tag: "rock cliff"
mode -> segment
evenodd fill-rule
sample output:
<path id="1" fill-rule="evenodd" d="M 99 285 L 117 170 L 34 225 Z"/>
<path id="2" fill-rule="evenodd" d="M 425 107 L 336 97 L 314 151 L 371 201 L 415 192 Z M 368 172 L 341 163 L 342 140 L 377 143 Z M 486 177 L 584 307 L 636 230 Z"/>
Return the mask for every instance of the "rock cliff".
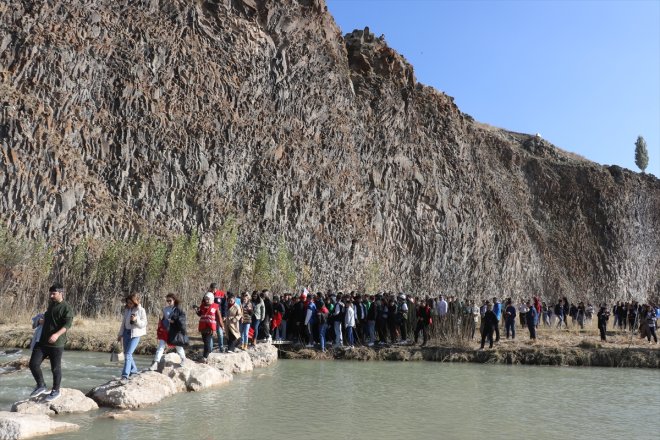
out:
<path id="1" fill-rule="evenodd" d="M 0 4 L 0 218 L 14 233 L 46 239 L 65 250 L 88 236 L 121 238 L 198 231 L 203 239 L 231 215 L 240 224 L 240 246 L 252 255 L 263 240 L 272 249 L 281 236 L 298 264 L 312 270 L 314 288 L 359 288 L 374 272 L 384 288 L 503 295 L 539 293 L 552 298 L 560 293 L 606 298 L 629 296 L 640 298 L 660 294 L 660 180 L 613 166 L 603 167 L 563 152 L 541 138 L 486 126 L 460 111 L 449 96 L 417 82 L 411 64 L 366 29 L 342 36 L 322 0 L 69 0 L 9 0 Z"/>

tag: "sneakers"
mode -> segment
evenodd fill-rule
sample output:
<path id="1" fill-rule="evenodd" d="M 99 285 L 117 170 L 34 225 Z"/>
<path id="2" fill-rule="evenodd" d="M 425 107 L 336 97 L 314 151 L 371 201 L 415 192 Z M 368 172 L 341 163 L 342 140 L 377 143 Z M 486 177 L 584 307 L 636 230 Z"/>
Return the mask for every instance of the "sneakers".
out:
<path id="1" fill-rule="evenodd" d="M 312 344 L 306 344 L 306 347 L 308 348 L 312 348 L 315 346 Z"/>
<path id="2" fill-rule="evenodd" d="M 53 389 L 48 395 L 45 399 L 46 402 L 51 402 L 59 398 L 61 394 L 60 391 L 60 390 Z"/>
<path id="3" fill-rule="evenodd" d="M 150 367 L 149 366 L 148 371 L 156 371 L 158 367 L 158 362 L 156 361 L 154 361 Z"/>
<path id="4" fill-rule="evenodd" d="M 48 392 L 46 387 L 44 386 L 37 386 L 30 395 L 30 398 L 34 398 L 39 396 Z"/>

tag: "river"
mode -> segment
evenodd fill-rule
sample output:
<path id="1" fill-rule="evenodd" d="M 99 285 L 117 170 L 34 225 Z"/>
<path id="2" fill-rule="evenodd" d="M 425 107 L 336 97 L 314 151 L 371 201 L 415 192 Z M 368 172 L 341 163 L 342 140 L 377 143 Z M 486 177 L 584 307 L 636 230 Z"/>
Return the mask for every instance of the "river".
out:
<path id="1" fill-rule="evenodd" d="M 105 410 L 89 414 L 58 416 L 57 420 L 68 421 L 82 425 L 78 432 L 50 436 L 49 439 L 120 439 L 124 440 L 179 439 L 423 439 L 429 438 L 470 439 L 481 438 L 585 439 L 658 438 L 657 420 L 660 415 L 660 371 L 645 369 L 539 367 L 418 362 L 372 362 L 281 360 L 274 366 L 234 377 L 234 381 L 226 386 L 197 393 L 180 393 L 140 412 L 153 421 L 110 420 L 99 417 Z M 77 388 L 85 392 L 119 374 L 119 367 L 109 363 L 109 354 L 65 351 L 63 367 L 63 387 Z M 0 377 L 0 410 L 9 410 L 12 402 L 26 397 L 35 385 L 28 370 Z M 147 367 L 151 358 L 139 357 L 138 367 Z M 47 360 L 43 366 L 50 385 L 49 367 Z"/>

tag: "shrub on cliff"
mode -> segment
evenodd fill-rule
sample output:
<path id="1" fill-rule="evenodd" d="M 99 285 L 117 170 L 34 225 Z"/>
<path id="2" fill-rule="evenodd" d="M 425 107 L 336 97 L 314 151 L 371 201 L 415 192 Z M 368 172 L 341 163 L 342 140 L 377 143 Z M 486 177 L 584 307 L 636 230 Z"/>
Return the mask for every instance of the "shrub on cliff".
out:
<path id="1" fill-rule="evenodd" d="M 638 136 L 637 140 L 635 144 L 636 148 L 635 149 L 635 162 L 642 172 L 644 172 L 648 165 L 648 153 L 646 143 L 642 136 Z"/>

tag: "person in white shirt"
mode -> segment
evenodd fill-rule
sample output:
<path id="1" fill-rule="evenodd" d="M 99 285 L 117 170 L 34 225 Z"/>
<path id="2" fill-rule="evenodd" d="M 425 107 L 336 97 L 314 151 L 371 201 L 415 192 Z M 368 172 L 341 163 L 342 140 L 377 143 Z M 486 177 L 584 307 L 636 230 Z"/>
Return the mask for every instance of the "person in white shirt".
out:
<path id="1" fill-rule="evenodd" d="M 439 300 L 437 303 L 437 315 L 442 318 L 443 317 L 447 314 L 448 310 L 448 304 L 444 297 L 444 296 L 441 295 Z"/>

